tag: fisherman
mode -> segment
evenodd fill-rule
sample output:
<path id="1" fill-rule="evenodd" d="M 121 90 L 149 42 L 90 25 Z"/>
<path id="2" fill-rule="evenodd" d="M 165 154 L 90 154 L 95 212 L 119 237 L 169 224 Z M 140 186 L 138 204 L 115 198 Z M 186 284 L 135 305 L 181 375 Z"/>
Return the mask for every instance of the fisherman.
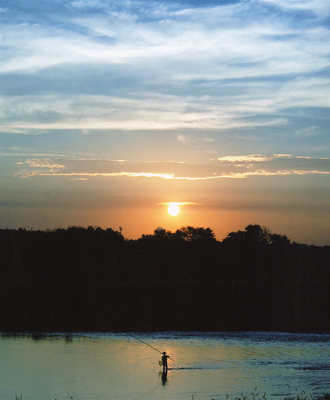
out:
<path id="1" fill-rule="evenodd" d="M 167 372 L 168 368 L 167 360 L 169 357 L 166 352 L 161 353 L 163 354 L 162 359 L 163 368 L 163 372 Z"/>

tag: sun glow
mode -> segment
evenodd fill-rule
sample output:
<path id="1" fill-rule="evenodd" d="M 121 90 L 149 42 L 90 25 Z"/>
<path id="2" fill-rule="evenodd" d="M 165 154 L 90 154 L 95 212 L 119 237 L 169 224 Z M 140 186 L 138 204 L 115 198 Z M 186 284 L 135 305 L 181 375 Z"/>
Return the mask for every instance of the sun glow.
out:
<path id="1" fill-rule="evenodd" d="M 179 214 L 180 210 L 178 203 L 169 203 L 168 209 L 168 213 L 172 216 L 177 216 Z"/>

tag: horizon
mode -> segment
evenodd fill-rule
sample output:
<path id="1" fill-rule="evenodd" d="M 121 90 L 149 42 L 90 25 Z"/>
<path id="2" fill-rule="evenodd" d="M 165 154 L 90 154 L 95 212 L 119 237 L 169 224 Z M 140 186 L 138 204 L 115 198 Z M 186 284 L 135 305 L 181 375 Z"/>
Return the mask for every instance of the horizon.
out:
<path id="1" fill-rule="evenodd" d="M 49 229 L 50 228 L 42 229 L 34 229 L 32 228 L 28 229 L 24 227 L 14 228 L 0 228 L 0 231 L 11 231 L 18 232 L 21 230 L 29 232 L 55 233 L 59 231 L 67 231 L 72 229 L 81 230 L 87 230 L 92 229 L 94 232 L 100 229 L 104 232 L 109 230 L 117 234 L 120 234 L 125 241 L 134 241 L 150 236 L 155 236 L 157 231 L 163 231 L 170 235 L 174 235 L 179 232 L 187 228 L 210 230 L 210 232 L 214 235 L 214 239 L 218 242 L 222 243 L 224 239 L 228 238 L 231 233 L 246 232 L 246 228 L 249 226 L 258 226 L 267 233 L 271 235 L 278 235 L 282 237 L 287 239 L 290 245 L 306 246 L 325 247 L 330 247 L 330 244 L 320 245 L 309 244 L 297 242 L 294 241 L 290 238 L 278 232 L 274 232 L 270 231 L 267 227 L 256 224 L 250 224 L 241 230 L 230 232 L 222 239 L 218 239 L 215 234 L 211 227 L 187 226 L 183 226 L 173 231 L 167 230 L 162 227 L 158 227 L 154 229 L 152 233 L 144 233 L 140 236 L 135 238 L 126 237 L 122 231 L 121 225 L 118 230 L 111 227 L 102 228 L 98 226 L 79 226 L 73 225 L 66 227 L 60 227 Z"/>
<path id="2" fill-rule="evenodd" d="M 330 244 L 330 69 L 329 54 L 330 7 L 323 0 L 240 0 L 210 1 L 194 0 L 120 1 L 91 0 L 25 1 L 3 0 L 1 8 L 1 86 L 0 159 L 1 165 L 0 228 L 44 230 L 74 226 L 122 229 L 124 237 L 134 240 L 160 227 L 172 232 L 185 226 L 211 228 L 220 242 L 228 233 L 244 229 L 248 224 L 257 224 L 298 243 L 322 246 Z M 169 203 L 176 203 L 180 209 L 169 215 Z"/>

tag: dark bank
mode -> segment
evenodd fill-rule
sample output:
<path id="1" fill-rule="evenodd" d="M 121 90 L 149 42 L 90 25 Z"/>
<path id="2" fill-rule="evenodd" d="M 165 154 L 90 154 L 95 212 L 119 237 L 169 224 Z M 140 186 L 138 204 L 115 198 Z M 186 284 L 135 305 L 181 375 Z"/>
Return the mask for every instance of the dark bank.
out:
<path id="1" fill-rule="evenodd" d="M 271 233 L 258 225 L 248 225 L 244 231 L 231 232 L 223 241 L 217 241 L 212 230 L 207 228 L 184 227 L 173 233 L 162 229 L 156 229 L 153 235 L 144 235 L 137 240 L 127 240 L 118 232 L 111 229 L 73 227 L 50 231 L 0 230 L 0 330 L 4 332 L 34 331 L 256 331 L 321 332 L 330 331 L 330 292 L 329 288 L 330 246 L 319 247 L 293 243 L 285 236 Z"/>

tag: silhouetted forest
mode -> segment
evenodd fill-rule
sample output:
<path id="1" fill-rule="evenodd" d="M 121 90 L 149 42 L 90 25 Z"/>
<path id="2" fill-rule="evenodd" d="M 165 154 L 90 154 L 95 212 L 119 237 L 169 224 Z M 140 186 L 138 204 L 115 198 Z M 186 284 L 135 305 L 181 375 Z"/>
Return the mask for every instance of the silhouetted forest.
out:
<path id="1" fill-rule="evenodd" d="M 329 284 L 330 248 L 304 245 L 293 243 L 285 236 L 271 233 L 258 225 L 249 225 L 242 231 L 232 232 L 221 242 L 215 239 L 213 231 L 209 228 L 184 227 L 173 233 L 159 228 L 151 235 L 144 235 L 136 240 L 127 240 L 118 232 L 111 229 L 73 227 L 50 231 L 0 230 L 0 331 L 152 331 L 156 330 L 221 331 L 245 330 L 319 332 L 330 331 L 330 288 Z"/>

